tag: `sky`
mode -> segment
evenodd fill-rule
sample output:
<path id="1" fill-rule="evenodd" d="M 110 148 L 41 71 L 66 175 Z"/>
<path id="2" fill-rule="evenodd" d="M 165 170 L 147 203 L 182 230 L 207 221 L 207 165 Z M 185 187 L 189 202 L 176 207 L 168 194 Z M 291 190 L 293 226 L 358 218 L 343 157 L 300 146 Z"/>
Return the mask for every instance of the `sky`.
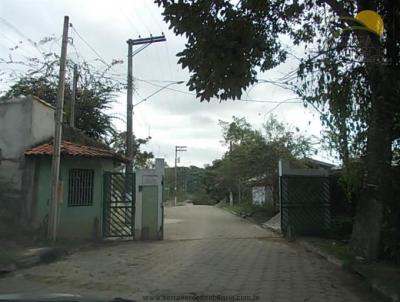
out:
<path id="1" fill-rule="evenodd" d="M 95 65 L 102 66 L 100 58 L 109 63 L 115 59 L 123 60 L 123 64 L 115 65 L 110 72 L 124 80 L 127 70 L 127 40 L 151 35 L 156 36 L 164 33 L 167 41 L 150 45 L 134 57 L 133 73 L 135 78 L 134 105 L 164 86 L 174 81 L 185 81 L 185 84 L 173 84 L 134 108 L 133 124 L 134 132 L 137 137 L 151 136 L 151 140 L 144 149 L 153 152 L 156 157 L 163 157 L 171 167 L 174 163 L 174 150 L 176 145 L 187 146 L 187 151 L 180 155 L 180 166 L 196 165 L 201 167 L 221 157 L 228 147 L 222 144 L 222 132 L 218 124 L 219 120 L 230 121 L 232 116 L 245 117 L 255 128 L 259 129 L 272 112 L 278 119 L 298 128 L 310 135 L 320 136 L 321 126 L 318 113 L 312 108 L 304 108 L 302 103 L 287 102 L 278 106 L 279 102 L 297 97 L 292 93 L 272 85 L 260 83 L 250 88 L 243 94 L 242 101 L 222 101 L 200 102 L 185 85 L 189 78 L 189 72 L 178 64 L 176 54 L 185 48 L 185 38 L 176 36 L 163 20 L 162 9 L 149 0 L 0 0 L 0 57 L 7 57 L 10 52 L 9 48 L 20 45 L 13 53 L 13 57 L 38 56 L 38 51 L 26 39 L 37 41 L 46 36 L 61 37 L 64 16 L 68 15 L 73 26 L 86 43 L 70 30 L 75 48 L 69 47 L 68 57 L 75 60 L 84 59 Z M 126 92 L 123 91 L 109 112 L 122 118 L 114 121 L 116 127 L 122 131 L 126 128 Z M 271 71 L 257 75 L 261 79 L 276 79 L 296 68 L 296 62 L 290 61 Z M 334 161 L 324 151 L 313 158 L 330 162 Z M 60 48 L 60 43 L 53 45 L 54 49 Z M 293 52 L 301 53 L 301 49 L 292 49 Z"/>

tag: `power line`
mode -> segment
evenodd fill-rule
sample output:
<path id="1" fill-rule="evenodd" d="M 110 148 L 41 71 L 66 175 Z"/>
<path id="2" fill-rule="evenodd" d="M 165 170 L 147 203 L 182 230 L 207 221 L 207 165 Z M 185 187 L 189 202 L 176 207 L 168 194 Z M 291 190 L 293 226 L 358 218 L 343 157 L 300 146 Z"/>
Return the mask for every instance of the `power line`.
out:
<path id="1" fill-rule="evenodd" d="M 247 99 L 249 100 L 239 99 L 235 101 L 239 101 L 244 102 L 263 103 L 270 103 L 277 104 L 288 103 L 286 104 L 294 103 L 299 104 L 304 102 L 298 101 L 291 101 L 293 100 L 297 100 L 301 98 L 290 98 L 283 101 L 275 101 L 261 100 L 257 100 Z M 177 89 L 168 87 L 165 88 L 165 89 L 181 93 L 189 95 L 196 96 L 196 94 L 190 92 Z M 134 79 L 148 84 L 153 86 L 160 87 L 164 87 L 164 86 L 157 84 L 155 84 L 147 80 L 142 79 L 135 77 Z"/>
<path id="2" fill-rule="evenodd" d="M 0 22 L 1 22 L 10 28 L 16 33 L 24 39 L 28 41 L 41 55 L 43 55 L 42 50 L 38 47 L 37 43 L 34 42 L 20 31 L 18 28 L 2 17 L 0 17 Z"/>
<path id="3" fill-rule="evenodd" d="M 112 1 L 116 7 L 117 7 L 120 12 L 125 18 L 137 34 L 138 36 L 140 35 L 136 28 L 135 27 L 135 26 L 131 20 L 120 7 L 118 4 L 118 0 L 114 1 Z"/>
<path id="4" fill-rule="evenodd" d="M 100 61 L 108 67 L 110 67 L 113 65 L 108 64 L 104 59 L 89 43 L 83 38 L 72 24 L 71 22 L 70 25 L 70 26 L 75 33 L 86 45 L 97 57 Z"/>

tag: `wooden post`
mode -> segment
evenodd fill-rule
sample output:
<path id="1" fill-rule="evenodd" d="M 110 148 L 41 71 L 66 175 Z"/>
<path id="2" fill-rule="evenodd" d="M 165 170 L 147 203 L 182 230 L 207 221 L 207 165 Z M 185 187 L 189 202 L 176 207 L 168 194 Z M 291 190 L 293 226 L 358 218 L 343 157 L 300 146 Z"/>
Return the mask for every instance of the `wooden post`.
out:
<path id="1" fill-rule="evenodd" d="M 77 64 L 74 65 L 73 76 L 73 83 L 70 108 L 70 125 L 71 127 L 75 127 L 75 107 L 76 97 L 77 87 L 78 77 Z"/>
<path id="2" fill-rule="evenodd" d="M 57 236 L 57 221 L 58 211 L 59 193 L 58 195 L 59 187 L 60 163 L 61 142 L 62 128 L 63 108 L 64 98 L 65 72 L 67 53 L 68 37 L 69 17 L 65 15 L 64 20 L 63 33 L 60 63 L 59 79 L 57 97 L 55 116 L 55 130 L 53 144 L 53 151 L 51 173 L 51 198 L 49 208 L 48 237 L 55 241 Z"/>

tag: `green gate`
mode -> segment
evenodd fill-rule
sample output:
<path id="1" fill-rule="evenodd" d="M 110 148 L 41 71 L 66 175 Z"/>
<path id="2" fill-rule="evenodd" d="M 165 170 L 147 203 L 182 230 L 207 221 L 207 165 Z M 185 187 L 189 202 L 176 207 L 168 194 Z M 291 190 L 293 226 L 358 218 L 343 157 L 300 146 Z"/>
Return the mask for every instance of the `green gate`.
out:
<path id="1" fill-rule="evenodd" d="M 326 233 L 330 227 L 330 208 L 329 185 L 329 178 L 325 176 L 286 175 L 280 176 L 280 194 L 281 216 L 281 229 L 284 235 L 289 229 L 297 235 L 317 235 Z"/>
<path id="2" fill-rule="evenodd" d="M 104 174 L 103 211 L 103 238 L 112 238 L 133 239 L 134 235 L 135 209 L 135 173 L 112 173 L 108 172 Z"/>

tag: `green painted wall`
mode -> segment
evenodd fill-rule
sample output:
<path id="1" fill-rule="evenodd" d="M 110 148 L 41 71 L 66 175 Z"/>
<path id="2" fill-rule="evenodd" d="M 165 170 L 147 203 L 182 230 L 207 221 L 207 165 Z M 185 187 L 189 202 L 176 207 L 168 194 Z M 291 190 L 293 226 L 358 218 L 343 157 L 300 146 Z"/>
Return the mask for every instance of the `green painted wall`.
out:
<path id="1" fill-rule="evenodd" d="M 103 183 L 103 173 L 107 171 L 115 171 L 114 161 L 109 159 L 74 157 L 62 157 L 61 162 L 61 169 L 60 176 L 63 183 L 63 200 L 59 210 L 58 236 L 61 238 L 94 238 L 96 234 L 100 237 L 102 224 L 102 205 Z M 74 207 L 68 206 L 68 183 L 69 169 L 94 169 L 93 205 L 89 206 L 76 206 Z M 37 183 L 38 187 L 36 201 L 35 219 L 37 224 L 42 224 L 48 212 L 51 189 L 51 157 L 44 157 L 39 159 L 37 163 L 38 175 Z"/>
<path id="2" fill-rule="evenodd" d="M 158 239 L 158 232 L 159 234 L 158 225 L 158 207 L 159 209 L 158 200 L 158 186 L 143 186 L 142 189 L 142 239 Z"/>

